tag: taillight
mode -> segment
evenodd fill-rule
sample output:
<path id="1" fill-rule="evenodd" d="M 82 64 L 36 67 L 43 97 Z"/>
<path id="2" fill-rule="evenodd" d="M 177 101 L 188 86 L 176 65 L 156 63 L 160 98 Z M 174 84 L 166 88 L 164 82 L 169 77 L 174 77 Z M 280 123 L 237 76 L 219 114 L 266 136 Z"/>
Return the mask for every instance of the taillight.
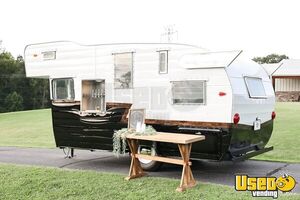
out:
<path id="1" fill-rule="evenodd" d="M 225 96 L 227 94 L 224 92 L 219 92 L 219 96 Z"/>
<path id="2" fill-rule="evenodd" d="M 234 124 L 238 124 L 238 123 L 240 120 L 240 116 L 237 112 L 236 114 L 234 114 L 233 120 Z"/>
<path id="3" fill-rule="evenodd" d="M 275 111 L 273 111 L 271 116 L 272 118 L 273 121 L 276 117 L 276 115 Z"/>

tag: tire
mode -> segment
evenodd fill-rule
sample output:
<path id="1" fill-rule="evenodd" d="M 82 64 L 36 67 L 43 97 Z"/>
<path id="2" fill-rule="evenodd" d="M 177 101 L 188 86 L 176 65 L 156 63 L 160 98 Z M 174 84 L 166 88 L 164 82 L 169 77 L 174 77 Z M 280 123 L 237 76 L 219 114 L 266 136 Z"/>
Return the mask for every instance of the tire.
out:
<path id="1" fill-rule="evenodd" d="M 162 163 L 157 161 L 142 159 L 139 158 L 140 163 L 142 168 L 147 171 L 156 171 L 161 167 Z M 140 145 L 138 148 L 138 153 L 141 154 L 151 155 L 153 156 L 158 155 L 156 145 L 156 143 L 152 143 L 154 144 L 151 146 Z"/>

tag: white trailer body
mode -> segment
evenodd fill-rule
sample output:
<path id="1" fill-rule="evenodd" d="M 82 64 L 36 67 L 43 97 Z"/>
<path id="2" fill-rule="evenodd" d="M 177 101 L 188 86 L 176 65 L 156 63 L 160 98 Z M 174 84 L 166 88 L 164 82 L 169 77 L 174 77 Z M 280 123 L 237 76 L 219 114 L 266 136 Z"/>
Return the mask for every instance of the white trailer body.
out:
<path id="1" fill-rule="evenodd" d="M 92 131 L 89 132 L 69 130 L 69 140 L 76 140 L 78 144 L 72 142 L 68 143 L 68 136 L 59 137 L 63 131 L 68 132 L 66 127 L 62 127 L 59 122 L 62 110 L 77 116 L 80 123 L 89 123 L 84 119 L 98 119 L 106 116 L 108 110 L 126 105 L 123 115 L 127 113 L 126 108 L 141 108 L 146 110 L 146 123 L 152 125 L 160 131 L 167 131 L 206 134 L 207 143 L 194 152 L 194 158 L 231 159 L 247 158 L 272 149 L 264 148 L 272 133 L 275 98 L 271 82 L 267 74 L 259 64 L 244 58 L 241 51 L 211 52 L 195 46 L 179 44 L 126 44 L 88 45 L 81 45 L 71 42 L 51 42 L 47 43 L 28 45 L 25 49 L 25 63 L 27 77 L 46 78 L 50 80 L 51 96 L 53 111 L 54 130 L 57 146 L 62 147 L 111 149 L 111 135 L 104 133 L 107 138 L 102 141 L 105 147 L 92 144 L 88 146 L 88 141 L 82 141 L 74 136 L 79 133 L 88 137 L 91 132 L 94 138 L 98 135 Z M 59 92 L 65 93 L 66 99 L 56 98 Z M 58 84 L 67 85 L 67 89 L 58 89 Z M 118 123 L 126 123 L 126 117 L 123 116 Z M 160 151 L 166 151 L 167 147 L 163 146 Z M 103 138 L 104 136 L 99 133 L 99 138 Z"/>

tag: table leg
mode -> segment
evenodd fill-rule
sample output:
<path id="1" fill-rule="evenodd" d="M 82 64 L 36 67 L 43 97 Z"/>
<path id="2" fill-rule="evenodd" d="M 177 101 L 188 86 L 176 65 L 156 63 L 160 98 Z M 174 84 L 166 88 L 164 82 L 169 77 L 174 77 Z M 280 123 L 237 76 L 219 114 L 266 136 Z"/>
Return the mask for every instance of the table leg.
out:
<path id="1" fill-rule="evenodd" d="M 138 145 L 137 140 L 131 139 L 127 139 L 128 144 L 131 151 L 131 163 L 129 171 L 129 175 L 124 179 L 127 180 L 128 180 L 139 177 L 146 175 L 141 167 L 140 163 L 136 155 L 138 152 Z"/>
<path id="2" fill-rule="evenodd" d="M 182 174 L 180 185 L 177 189 L 177 191 L 181 192 L 188 188 L 192 187 L 196 185 L 196 182 L 193 176 L 189 163 L 190 156 L 192 144 L 178 144 L 181 156 L 184 162 Z"/>

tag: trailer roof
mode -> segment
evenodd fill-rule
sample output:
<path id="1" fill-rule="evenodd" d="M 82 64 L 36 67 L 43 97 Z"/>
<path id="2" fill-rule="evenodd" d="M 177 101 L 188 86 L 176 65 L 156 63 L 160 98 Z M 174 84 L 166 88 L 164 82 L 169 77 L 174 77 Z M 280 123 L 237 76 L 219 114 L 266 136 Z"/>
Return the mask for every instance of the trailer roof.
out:
<path id="1" fill-rule="evenodd" d="M 44 45 L 58 43 L 71 43 L 75 45 L 90 47 L 97 46 L 110 46 L 127 45 L 166 45 L 177 46 L 175 45 L 181 46 L 185 46 L 190 47 L 197 48 L 208 51 L 208 49 L 196 45 L 192 45 L 183 43 L 145 43 L 110 43 L 92 44 L 83 44 L 76 42 L 66 40 L 62 40 L 60 41 L 54 41 L 38 43 L 34 43 L 26 45 L 25 49 L 25 51 L 28 46 L 39 45 Z"/>
<path id="2" fill-rule="evenodd" d="M 180 61 L 183 67 L 186 68 L 190 69 L 205 68 L 212 68 L 227 67 L 243 52 L 240 50 L 237 51 L 227 51 L 211 52 L 197 53 L 187 54 L 183 56 L 182 57 Z"/>

